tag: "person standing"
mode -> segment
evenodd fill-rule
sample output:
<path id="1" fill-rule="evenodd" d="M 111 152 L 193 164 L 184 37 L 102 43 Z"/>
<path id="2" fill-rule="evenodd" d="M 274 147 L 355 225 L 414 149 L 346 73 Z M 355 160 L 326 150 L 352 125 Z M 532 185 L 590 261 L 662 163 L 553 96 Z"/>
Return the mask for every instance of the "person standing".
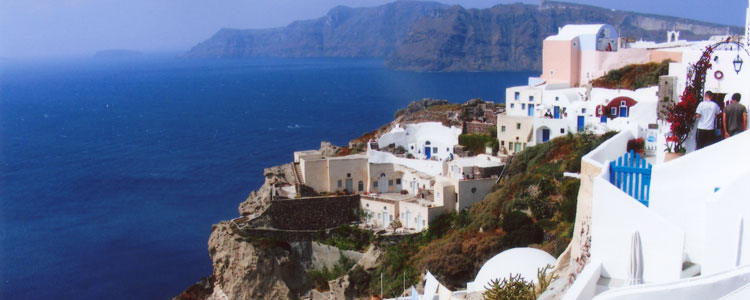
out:
<path id="1" fill-rule="evenodd" d="M 714 132 L 716 116 L 722 111 L 717 104 L 712 99 L 714 94 L 709 91 L 705 93 L 704 99 L 698 106 L 696 110 L 697 125 L 696 146 L 696 150 L 698 150 L 713 143 L 715 134 Z"/>
<path id="2" fill-rule="evenodd" d="M 741 132 L 747 129 L 747 111 L 745 106 L 739 103 L 742 96 L 738 93 L 733 94 L 729 105 L 726 106 L 723 117 L 723 122 L 724 134 L 725 138 L 732 136 Z"/>

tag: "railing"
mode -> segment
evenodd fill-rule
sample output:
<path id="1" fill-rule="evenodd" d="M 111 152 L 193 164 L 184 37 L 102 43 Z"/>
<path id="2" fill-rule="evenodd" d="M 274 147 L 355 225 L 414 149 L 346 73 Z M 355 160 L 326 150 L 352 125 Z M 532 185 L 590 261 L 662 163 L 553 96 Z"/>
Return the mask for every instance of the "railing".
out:
<path id="1" fill-rule="evenodd" d="M 645 159 L 632 151 L 620 157 L 615 161 L 610 162 L 610 182 L 618 188 L 641 203 L 648 207 L 651 178 L 652 165 L 647 163 Z"/>

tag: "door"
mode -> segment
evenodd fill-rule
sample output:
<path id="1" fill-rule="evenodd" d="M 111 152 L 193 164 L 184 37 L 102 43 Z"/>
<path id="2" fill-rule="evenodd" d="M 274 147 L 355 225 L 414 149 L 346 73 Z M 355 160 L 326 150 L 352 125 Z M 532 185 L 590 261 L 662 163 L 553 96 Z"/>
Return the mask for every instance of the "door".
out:
<path id="1" fill-rule="evenodd" d="M 554 106 L 554 119 L 559 119 L 560 117 L 560 107 L 558 106 Z"/>
<path id="2" fill-rule="evenodd" d="M 584 122 L 584 116 L 578 116 L 577 123 L 577 128 L 579 132 L 584 130 L 585 123 Z"/>
<path id="3" fill-rule="evenodd" d="M 620 106 L 619 111 L 619 117 L 627 117 L 628 115 L 628 107 L 626 106 Z"/>
<path id="4" fill-rule="evenodd" d="M 411 217 L 410 211 L 407 210 L 405 216 L 405 228 L 411 228 L 409 227 L 410 221 L 410 215 Z"/>
<path id="5" fill-rule="evenodd" d="M 352 193 L 354 192 L 353 185 L 353 179 L 351 178 L 347 178 L 346 181 L 346 189 L 347 193 Z"/>
<path id="6" fill-rule="evenodd" d="M 388 185 L 387 187 L 387 182 L 385 174 L 381 174 L 381 176 L 379 180 L 380 192 L 381 193 L 387 193 Z"/>
<path id="7" fill-rule="evenodd" d="M 606 115 L 602 115 L 604 116 L 601 116 L 601 123 L 605 123 L 605 124 L 607 123 L 607 119 L 608 119 Z"/>
<path id="8" fill-rule="evenodd" d="M 429 159 L 431 158 L 431 146 L 425 146 L 424 151 L 426 158 Z"/>
<path id="9" fill-rule="evenodd" d="M 413 195 L 417 195 L 418 193 L 418 185 L 416 181 L 416 179 L 414 179 L 411 184 L 412 189 L 412 193 Z"/>
<path id="10" fill-rule="evenodd" d="M 363 192 L 364 188 L 364 184 L 363 181 L 359 181 L 358 184 L 358 192 Z"/>
<path id="11" fill-rule="evenodd" d="M 549 141 L 550 137 L 550 129 L 542 129 L 542 141 L 545 142 Z"/>
<path id="12" fill-rule="evenodd" d="M 385 210 L 382 215 L 382 226 L 383 228 L 387 228 L 389 224 L 388 221 L 389 216 L 387 212 Z"/>
<path id="13" fill-rule="evenodd" d="M 534 104 L 529 104 L 528 107 L 528 116 L 534 116 Z"/>

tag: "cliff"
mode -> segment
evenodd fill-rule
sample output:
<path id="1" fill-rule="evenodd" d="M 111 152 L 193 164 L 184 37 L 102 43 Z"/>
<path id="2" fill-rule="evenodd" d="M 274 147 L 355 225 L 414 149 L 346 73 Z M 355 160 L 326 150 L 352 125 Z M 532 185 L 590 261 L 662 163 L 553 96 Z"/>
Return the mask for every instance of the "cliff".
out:
<path id="1" fill-rule="evenodd" d="M 713 35 L 741 32 L 741 28 L 714 24 L 679 18 L 612 10 L 590 6 L 557 2 L 544 2 L 542 6 L 518 4 L 499 5 L 486 9 L 466 9 L 459 6 L 450 7 L 436 2 L 408 1 L 398 1 L 380 6 L 364 8 L 336 7 L 325 16 L 317 19 L 296 22 L 281 28 L 245 30 L 239 29 L 222 29 L 207 40 L 193 47 L 185 56 L 194 58 L 253 57 L 346 57 L 385 58 L 387 66 L 393 69 L 423 71 L 472 71 L 541 70 L 542 39 L 557 32 L 558 28 L 568 24 L 605 23 L 614 25 L 623 36 L 646 40 L 665 41 L 666 30 L 681 30 L 681 38 L 690 40 L 707 38 Z"/>
<path id="2" fill-rule="evenodd" d="M 399 1 L 377 7 L 355 8 L 339 6 L 332 9 L 324 17 L 312 20 L 294 22 L 283 28 L 252 30 L 230 29 L 221 29 L 209 39 L 197 45 L 186 53 L 186 57 L 386 57 L 394 52 L 399 42 L 403 40 L 412 25 L 418 18 L 432 14 L 437 9 L 445 7 L 445 5 L 436 2 Z"/>

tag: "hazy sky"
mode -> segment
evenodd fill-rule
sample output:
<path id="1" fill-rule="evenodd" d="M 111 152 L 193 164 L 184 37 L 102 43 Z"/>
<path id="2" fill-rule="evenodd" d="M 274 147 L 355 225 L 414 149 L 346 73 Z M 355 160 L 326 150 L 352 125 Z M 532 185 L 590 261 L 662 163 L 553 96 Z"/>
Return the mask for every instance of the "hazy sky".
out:
<path id="1" fill-rule="evenodd" d="M 322 16 L 331 8 L 337 5 L 358 6 L 372 6 L 390 2 L 390 0 L 171 0 L 0 0 L 0 57 L 26 57 L 80 55 L 90 55 L 98 50 L 118 48 L 139 50 L 146 52 L 171 51 L 185 51 L 195 44 L 209 37 L 222 27 L 239 28 L 259 28 L 283 26 L 295 20 L 315 18 Z M 748 0 L 567 0 L 571 2 L 589 4 L 610 8 L 684 17 L 724 24 L 743 26 Z M 496 4 L 514 2 L 539 3 L 535 0 L 446 0 L 440 2 L 476 8 L 490 7 Z"/>

